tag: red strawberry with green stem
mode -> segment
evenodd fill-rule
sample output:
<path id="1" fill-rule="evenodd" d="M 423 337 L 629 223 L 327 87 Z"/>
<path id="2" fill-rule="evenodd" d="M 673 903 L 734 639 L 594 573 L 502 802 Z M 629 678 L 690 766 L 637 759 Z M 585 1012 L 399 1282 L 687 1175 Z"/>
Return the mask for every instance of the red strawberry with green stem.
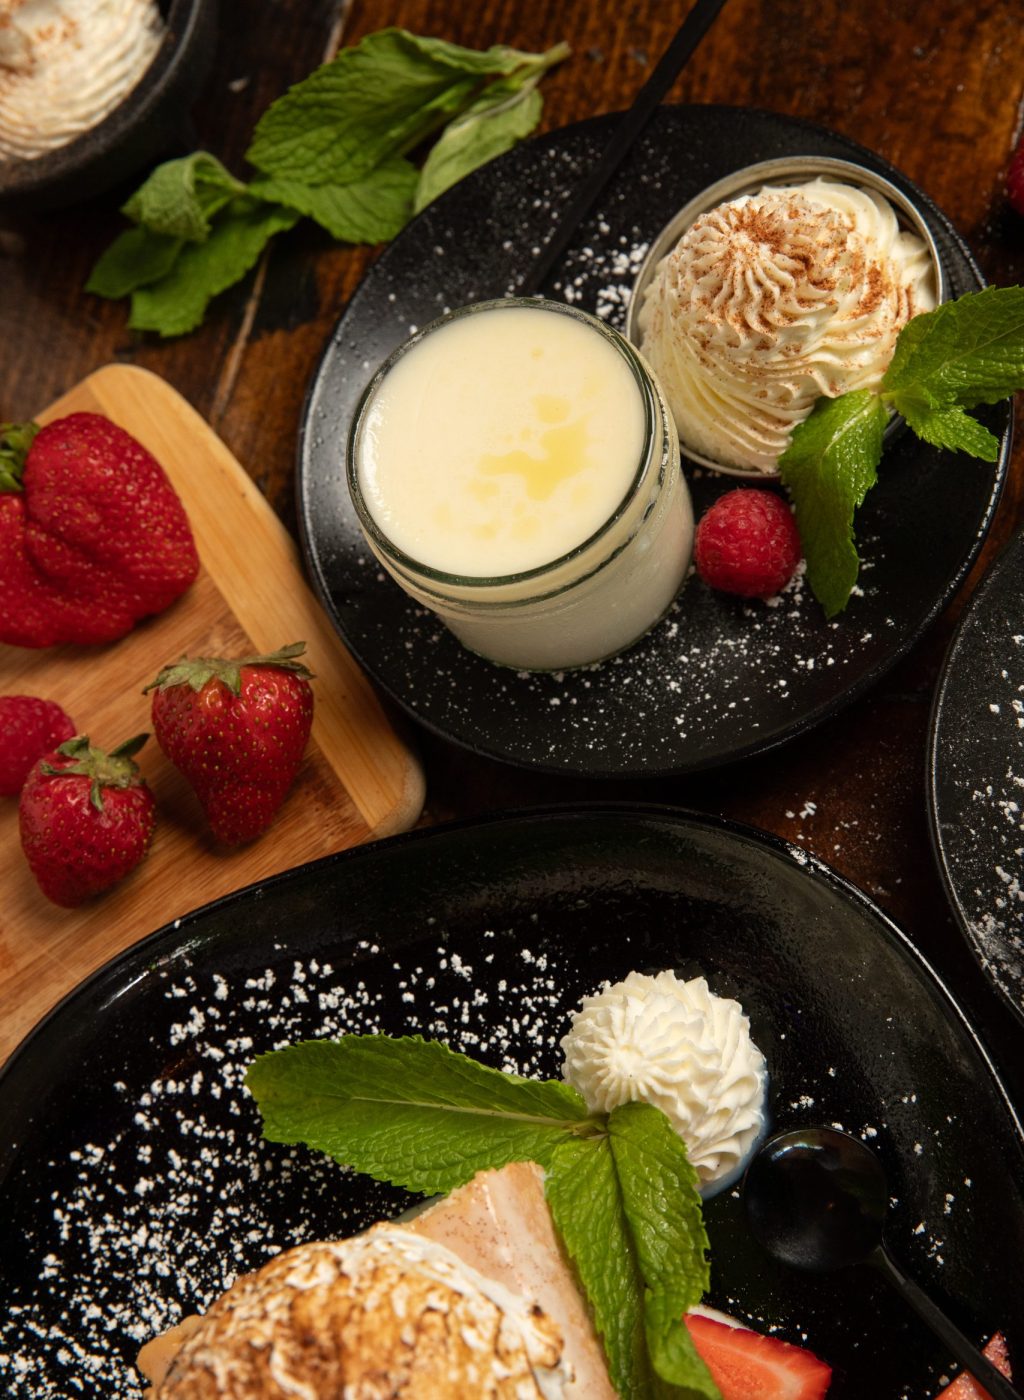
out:
<path id="1" fill-rule="evenodd" d="M 155 802 L 133 758 L 149 736 L 142 734 L 107 753 L 93 746 L 87 736 L 78 736 L 66 742 L 35 764 L 22 789 L 19 807 L 21 845 L 42 892 L 56 904 L 72 908 L 116 884 L 142 860 L 150 847 L 155 821 Z"/>
<path id="2" fill-rule="evenodd" d="M 15 796 L 19 793 L 32 766 L 41 757 L 75 735 L 75 725 L 60 706 L 54 702 L 31 696 L 0 696 L 0 796 Z"/>
<path id="3" fill-rule="evenodd" d="M 159 463 L 134 438 L 102 415 L 76 412 L 39 429 L 35 424 L 10 424 L 0 427 L 0 577 L 4 584 L 4 605 L 0 613 L 0 643 L 37 647 L 66 643 L 102 643 L 121 637 L 141 618 L 164 610 L 192 583 L 198 571 L 198 558 L 185 510 Z"/>
<path id="4" fill-rule="evenodd" d="M 215 658 L 185 658 L 164 668 L 147 690 L 153 690 L 152 715 L 154 731 L 164 753 L 192 784 L 217 839 L 231 846 L 250 841 L 267 829 L 284 800 L 302 760 L 312 722 L 313 696 L 309 681 L 312 675 L 298 659 L 306 645 L 299 641 L 267 656 L 252 656 L 234 660 Z"/>

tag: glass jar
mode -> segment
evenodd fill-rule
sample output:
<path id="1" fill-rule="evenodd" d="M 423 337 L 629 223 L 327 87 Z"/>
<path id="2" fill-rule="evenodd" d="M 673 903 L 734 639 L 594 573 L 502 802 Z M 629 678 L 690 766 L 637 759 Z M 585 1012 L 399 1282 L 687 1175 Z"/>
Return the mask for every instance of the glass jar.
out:
<path id="1" fill-rule="evenodd" d="M 590 664 L 620 652 L 641 637 L 669 608 L 685 577 L 692 549 L 693 519 L 688 489 L 681 472 L 675 427 L 652 373 L 625 337 L 590 315 L 563 303 L 511 298 L 467 306 L 425 327 L 396 350 L 374 377 L 361 400 L 348 445 L 348 479 L 354 505 L 370 548 L 385 570 L 412 598 L 438 615 L 467 648 L 494 662 L 523 670 L 559 670 Z M 429 545 L 435 561 L 427 565 L 392 539 L 433 511 L 430 480 L 413 479 L 409 492 L 384 490 L 377 460 L 382 434 L 379 429 L 389 376 L 416 349 L 416 383 L 396 403 L 415 413 L 415 428 L 404 423 L 403 465 L 414 471 L 425 442 L 443 463 L 447 434 L 454 443 L 461 430 L 439 385 L 448 374 L 452 394 L 461 395 L 476 425 L 491 409 L 481 366 L 496 322 L 476 319 L 465 342 L 475 356 L 457 384 L 447 358 L 443 367 L 422 352 L 435 350 L 446 330 L 465 319 L 526 310 L 533 317 L 569 317 L 599 344 L 573 334 L 581 352 L 580 363 L 566 368 L 562 360 L 549 368 L 552 392 L 533 399 L 557 417 L 560 370 L 594 387 L 593 368 L 609 368 L 608 346 L 617 360 L 606 391 L 593 410 L 605 426 L 618 420 L 614 395 L 625 393 L 636 398 L 618 405 L 636 415 L 635 447 L 608 464 L 604 484 L 610 505 L 570 547 L 552 546 L 551 557 L 511 569 L 506 551 L 503 571 L 487 574 L 463 565 L 458 573 L 438 567 L 438 558 L 462 543 L 433 530 Z M 553 507 L 543 529 L 552 542 L 580 528 L 573 512 Z M 501 335 L 526 328 L 536 343 L 555 337 L 554 328 L 521 320 L 501 322 Z M 593 431 L 598 418 L 592 418 L 587 439 L 600 458 L 606 439 Z M 520 452 L 504 454 L 521 462 L 537 487 L 533 457 Z M 474 479 L 469 484 L 475 496 L 497 487 Z M 437 517 L 457 515 L 448 502 L 436 507 Z M 561 466 L 555 456 L 550 465 L 557 476 Z M 455 347 L 450 335 L 445 356 Z M 504 413 L 497 401 L 492 414 Z"/>

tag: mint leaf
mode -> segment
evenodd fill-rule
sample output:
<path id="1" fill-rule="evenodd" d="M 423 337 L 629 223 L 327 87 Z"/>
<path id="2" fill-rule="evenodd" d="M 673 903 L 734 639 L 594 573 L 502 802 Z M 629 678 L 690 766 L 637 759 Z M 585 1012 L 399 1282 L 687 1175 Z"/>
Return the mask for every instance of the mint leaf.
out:
<path id="1" fill-rule="evenodd" d="M 499 47 L 480 52 L 395 29 L 386 29 L 365 37 L 358 45 L 346 49 L 279 98 L 262 117 L 255 130 L 246 158 L 264 173 L 311 183 L 344 184 L 362 177 L 383 161 L 409 152 L 469 101 L 479 84 L 491 75 L 504 75 L 544 63 L 544 57 Z"/>
<path id="2" fill-rule="evenodd" d="M 333 184 L 311 185 L 294 180 L 275 177 L 261 177 L 252 183 L 251 192 L 263 198 L 285 205 L 313 218 L 337 240 L 354 243 L 375 243 L 391 239 L 402 229 L 412 212 L 413 198 L 419 176 L 415 168 L 403 157 L 396 157 L 378 166 L 363 178 L 343 185 Z"/>
<path id="3" fill-rule="evenodd" d="M 160 164 L 123 207 L 122 212 L 136 224 L 143 225 L 151 232 L 194 242 L 203 242 L 210 233 L 210 219 L 235 196 L 245 192 L 245 186 L 233 177 L 215 157 L 201 150 L 188 156 Z"/>
<path id="4" fill-rule="evenodd" d="M 941 408 L 923 405 L 918 400 L 907 404 L 904 413 L 908 424 L 917 436 L 932 445 L 951 450 L 962 451 L 987 461 L 997 461 L 999 453 L 999 440 L 985 427 L 957 405 Z"/>
<path id="5" fill-rule="evenodd" d="M 854 543 L 853 514 L 876 479 L 887 415 L 879 396 L 871 390 L 859 390 L 834 399 L 820 398 L 808 418 L 794 429 L 788 447 L 779 460 L 780 475 L 791 494 L 807 566 L 807 580 L 829 618 L 845 608 L 859 571 L 859 560 Z"/>
<path id="6" fill-rule="evenodd" d="M 362 1172 L 424 1194 L 446 1192 L 467 1181 L 478 1171 L 528 1159 L 546 1166 L 556 1148 L 572 1134 L 594 1129 L 584 1103 L 575 1090 L 560 1082 L 523 1079 L 492 1069 L 420 1037 L 352 1036 L 336 1041 L 305 1042 L 260 1057 L 249 1068 L 246 1081 L 264 1116 L 264 1134 L 270 1141 L 307 1144 Z"/>
<path id="7" fill-rule="evenodd" d="M 125 230 L 100 256 L 93 268 L 85 287 L 85 291 L 108 298 L 117 299 L 128 295 L 138 287 L 157 281 L 170 271 L 182 246 L 182 240 L 165 234 L 155 233 L 143 227 Z"/>
<path id="8" fill-rule="evenodd" d="M 159 280 L 133 291 L 129 324 L 133 329 L 152 330 L 165 337 L 184 334 L 198 326 L 212 297 L 239 281 L 255 264 L 269 239 L 275 234 L 294 225 L 298 217 L 294 211 L 244 198 L 235 201 L 217 217 L 205 242 L 184 244 L 170 272 Z"/>
<path id="9" fill-rule="evenodd" d="M 555 1225 L 579 1276 L 605 1349 L 613 1387 L 623 1400 L 651 1396 L 654 1376 L 646 1348 L 643 1315 L 643 1282 L 625 1214 L 610 1141 L 607 1136 L 562 1143 L 546 1168 L 545 1193 Z"/>
<path id="10" fill-rule="evenodd" d="M 421 170 L 413 208 L 418 212 L 445 190 L 479 166 L 508 150 L 518 141 L 533 131 L 540 119 L 543 103 L 536 87 L 540 74 L 523 83 L 514 77 L 498 79 L 459 116 L 449 124 L 431 150 Z"/>
<path id="11" fill-rule="evenodd" d="M 702 1297 L 708 1275 L 705 1253 L 707 1245 L 695 1175 L 687 1159 L 684 1146 L 661 1111 L 647 1104 L 633 1103 L 613 1111 L 608 1120 L 608 1135 L 567 1141 L 557 1148 L 547 1169 L 545 1193 L 555 1224 L 585 1290 L 604 1347 L 613 1384 L 619 1396 L 642 1400 L 719 1400 L 720 1394 L 694 1347 L 681 1315 Z"/>
<path id="12" fill-rule="evenodd" d="M 644 1313 L 647 1344 L 656 1373 L 691 1400 L 706 1400 L 719 1394 L 685 1327 L 682 1316 L 700 1301 L 710 1284 L 706 1239 L 696 1173 L 689 1162 L 683 1141 L 660 1110 L 645 1102 L 631 1102 L 616 1109 L 609 1115 L 609 1139 L 625 1212 L 641 1275 L 645 1282 Z"/>
<path id="13" fill-rule="evenodd" d="M 910 420 L 912 409 L 923 397 L 939 407 L 958 406 L 962 408 L 998 402 L 1024 386 L 1024 287 L 990 288 L 944 303 L 933 311 L 913 318 L 901 331 L 891 362 L 880 384 L 884 399 Z"/>

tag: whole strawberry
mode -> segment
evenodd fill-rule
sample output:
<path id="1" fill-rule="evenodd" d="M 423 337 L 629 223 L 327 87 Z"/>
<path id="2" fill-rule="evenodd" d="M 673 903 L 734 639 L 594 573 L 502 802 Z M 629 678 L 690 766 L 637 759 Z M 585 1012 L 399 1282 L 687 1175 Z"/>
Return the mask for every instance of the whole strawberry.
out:
<path id="1" fill-rule="evenodd" d="M 766 598 L 778 593 L 792 577 L 801 557 L 801 542 L 793 514 L 786 502 L 772 491 L 753 488 L 736 488 L 719 497 L 698 523 L 694 545 L 694 561 L 699 576 L 710 587 L 741 596 Z"/>
<path id="2" fill-rule="evenodd" d="M 19 808 L 21 845 L 43 894 L 59 906 L 74 907 L 116 884 L 142 860 L 149 848 L 154 830 L 155 802 L 132 757 L 149 737 L 140 734 L 108 754 L 90 744 L 88 737 L 78 736 L 64 743 L 35 764 L 22 789 Z"/>
<path id="3" fill-rule="evenodd" d="M 299 767 L 310 732 L 313 707 L 310 673 L 298 659 L 306 645 L 300 641 L 269 655 L 230 660 L 217 658 L 185 658 L 164 668 L 147 690 L 153 690 L 152 721 L 160 747 L 193 786 L 216 838 L 230 846 L 250 841 L 267 829 L 283 801 Z"/>
<path id="4" fill-rule="evenodd" d="M 121 637 L 141 618 L 164 610 L 192 583 L 198 571 L 198 558 L 185 510 L 158 462 L 134 438 L 102 415 L 76 412 L 39 429 L 35 424 L 11 424 L 0 426 L 0 576 L 5 580 L 4 605 L 0 618 L 0 643 L 37 647 L 66 643 L 102 643 Z"/>
<path id="5" fill-rule="evenodd" d="M 0 696 L 0 796 L 15 796 L 19 793 L 32 766 L 38 759 L 75 735 L 75 725 L 59 705 L 52 701 L 24 695 Z"/>

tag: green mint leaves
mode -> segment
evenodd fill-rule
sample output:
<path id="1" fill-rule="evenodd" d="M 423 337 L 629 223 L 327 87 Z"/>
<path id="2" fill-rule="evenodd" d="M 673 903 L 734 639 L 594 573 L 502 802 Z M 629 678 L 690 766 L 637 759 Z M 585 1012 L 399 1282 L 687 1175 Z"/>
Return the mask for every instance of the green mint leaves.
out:
<path id="1" fill-rule="evenodd" d="M 391 28 L 370 35 L 317 70 L 274 102 L 257 124 L 246 157 L 258 173 L 249 184 L 234 178 L 213 155 L 203 151 L 160 165 L 122 209 L 135 226 L 116 239 L 95 265 L 85 289 L 108 298 L 132 297 L 130 326 L 173 337 L 200 325 L 210 299 L 242 278 L 255 264 L 269 240 L 302 217 L 311 217 L 339 241 L 376 243 L 392 239 L 412 216 L 449 186 L 535 129 L 543 105 L 536 87 L 543 73 L 569 55 L 564 43 L 538 55 L 498 46 L 481 52 Z M 420 171 L 407 157 L 440 132 Z"/>
<path id="2" fill-rule="evenodd" d="M 533 1160 L 545 1166 L 565 1137 L 592 1127 L 583 1099 L 566 1084 L 520 1079 L 486 1067 L 453 1052 L 439 1042 L 352 1035 L 338 1041 L 305 1042 L 260 1058 L 248 1069 L 247 1084 L 260 1106 L 267 1140 L 289 1143 L 303 1142 L 360 1171 L 426 1195 L 449 1191 L 469 1180 L 477 1171 L 519 1160 Z"/>
<path id="3" fill-rule="evenodd" d="M 853 514 L 874 482 L 882 453 L 882 435 L 890 410 L 902 414 L 914 434 L 940 448 L 964 452 L 990 462 L 998 460 L 999 440 L 965 410 L 1005 399 L 1024 386 L 1024 286 L 970 293 L 911 320 L 899 335 L 894 355 L 877 391 L 861 390 L 832 399 L 820 399 L 809 417 L 793 431 L 789 445 L 779 461 L 780 476 L 791 493 L 807 564 L 807 578 L 829 618 L 845 608 L 860 568 L 853 533 Z"/>
<path id="4" fill-rule="evenodd" d="M 889 416 L 879 396 L 871 390 L 861 390 L 832 399 L 819 398 L 810 416 L 793 432 L 789 446 L 779 462 L 781 477 L 792 495 L 810 585 L 829 618 L 845 607 L 859 572 L 859 560 L 854 542 L 853 515 L 876 480 L 876 470 L 882 454 L 883 433 Z"/>
<path id="5" fill-rule="evenodd" d="M 718 1400 L 719 1393 L 694 1348 L 682 1317 L 708 1289 L 707 1243 L 696 1179 L 682 1142 L 660 1110 L 645 1104 L 627 1104 L 608 1115 L 590 1115 L 577 1092 L 560 1081 L 533 1081 L 490 1069 L 437 1043 L 420 1039 L 350 1035 L 339 1041 L 304 1042 L 260 1057 L 248 1068 L 247 1083 L 263 1114 L 265 1139 L 285 1143 L 304 1143 L 374 1177 L 426 1194 L 452 1190 L 480 1171 L 528 1159 L 546 1168 L 545 1188 L 552 1215 L 589 1300 L 617 1391 L 628 1400 Z"/>

